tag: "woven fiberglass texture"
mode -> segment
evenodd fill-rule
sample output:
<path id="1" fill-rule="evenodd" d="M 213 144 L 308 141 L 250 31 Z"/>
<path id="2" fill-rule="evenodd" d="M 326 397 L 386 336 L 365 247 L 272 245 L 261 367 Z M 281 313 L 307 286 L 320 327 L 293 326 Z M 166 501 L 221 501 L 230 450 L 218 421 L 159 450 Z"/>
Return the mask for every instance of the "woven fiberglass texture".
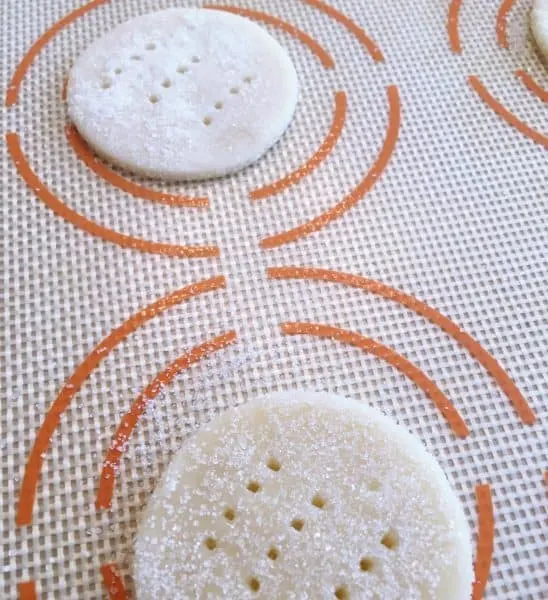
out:
<path id="1" fill-rule="evenodd" d="M 97 37 L 128 18 L 157 9 L 186 4 L 183 0 L 116 0 L 92 2 L 87 11 L 63 22 L 80 0 L 3 0 L 1 10 L 1 83 L 7 106 L 2 108 L 3 140 L 0 161 L 3 256 L 3 290 L 1 438 L 2 598 L 124 598 L 131 590 L 132 537 L 140 514 L 159 476 L 184 437 L 219 411 L 267 391 L 297 387 L 336 392 L 382 409 L 420 438 L 440 462 L 464 504 L 484 564 L 493 553 L 484 598 L 537 599 L 548 597 L 546 389 L 548 382 L 547 218 L 548 74 L 527 31 L 531 0 L 331 0 L 335 13 L 318 1 L 230 0 L 233 4 L 278 17 L 309 35 L 262 23 L 287 49 L 297 69 L 302 90 L 296 115 L 283 139 L 256 164 L 231 177 L 209 182 L 165 185 L 116 171 L 127 183 L 177 195 L 209 198 L 210 208 L 179 206 L 147 199 L 116 186 L 83 163 L 67 140 L 63 83 L 72 62 Z M 233 329 L 237 340 L 184 369 L 154 393 L 123 449 L 109 508 L 96 502 L 104 458 L 123 416 L 154 377 L 185 352 Z M 285 334 L 280 323 L 313 322 L 337 327 L 374 339 L 410 361 L 438 387 L 466 422 L 470 435 L 459 439 L 423 388 L 383 357 L 330 337 Z M 384 294 L 368 283 L 365 290 L 342 281 L 269 277 L 267 268 L 288 266 L 313 267 L 362 276 L 394 289 Z M 294 171 L 311 159 L 312 166 L 276 193 L 255 201 L 249 193 Z M 169 294 L 219 275 L 227 280 L 183 302 Z M 324 214 L 328 216 L 293 240 L 272 237 Z M 410 304 L 401 293 L 416 297 L 434 310 L 425 319 L 423 305 Z M 202 257 L 184 257 L 186 246 L 206 248 Z M 489 534 L 491 497 L 495 535 Z M 456 325 L 441 327 L 439 313 Z M 328 135 L 335 121 L 343 131 Z M 326 212 L 347 197 L 340 210 Z M 322 143 L 331 150 L 315 156 Z"/>

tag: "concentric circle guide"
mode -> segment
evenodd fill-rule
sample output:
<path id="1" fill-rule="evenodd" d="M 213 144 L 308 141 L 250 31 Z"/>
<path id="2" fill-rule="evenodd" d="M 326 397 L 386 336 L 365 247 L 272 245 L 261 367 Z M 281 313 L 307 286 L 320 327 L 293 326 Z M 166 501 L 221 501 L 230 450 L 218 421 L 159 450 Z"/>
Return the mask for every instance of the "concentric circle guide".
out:
<path id="1" fill-rule="evenodd" d="M 129 316 L 96 345 L 65 382 L 44 418 L 27 459 L 19 497 L 16 521 L 18 527 L 30 526 L 40 485 L 43 461 L 65 412 L 84 385 L 92 385 L 90 379 L 106 357 L 117 348 L 123 351 L 124 341 L 151 319 L 160 318 L 165 311 L 209 292 L 229 294 L 225 277 L 221 275 L 195 282 L 162 297 Z M 533 425 L 536 419 L 535 413 L 503 366 L 474 338 L 434 307 L 404 291 L 362 275 L 312 267 L 280 266 L 267 268 L 266 277 L 271 280 L 306 280 L 310 286 L 339 285 L 361 290 L 402 306 L 420 319 L 426 319 L 438 327 L 486 370 L 511 404 L 520 424 Z M 136 251 L 161 255 L 171 259 L 217 258 L 222 250 L 216 245 L 171 244 L 145 239 L 117 231 L 90 219 L 70 207 L 70 199 L 59 198 L 33 166 L 24 149 L 26 136 L 12 130 L 6 134 L 6 144 L 15 169 L 35 196 L 53 212 L 84 233 L 119 247 L 121 252 Z M 351 331 L 332 323 L 310 321 L 283 321 L 278 327 L 284 335 L 326 338 L 370 355 L 392 367 L 420 389 L 433 412 L 440 412 L 440 427 L 450 427 L 457 445 L 474 432 L 458 410 L 458 398 L 452 401 L 433 378 L 394 349 L 368 336 L 366 330 Z M 113 428 L 112 441 L 99 467 L 95 501 L 96 511 L 111 510 L 123 455 L 147 405 L 182 372 L 194 364 L 238 342 L 238 332 L 230 328 L 204 340 L 166 365 L 135 398 L 118 424 Z M 389 170 L 392 156 L 396 151 L 402 123 L 402 96 L 397 85 L 390 84 L 379 102 L 386 106 L 385 135 L 379 142 L 376 158 L 364 173 L 355 188 L 341 198 L 335 198 L 332 207 L 310 220 L 290 228 L 284 228 L 257 242 L 264 251 L 315 236 L 334 221 L 341 218 L 377 186 Z M 63 125 L 66 143 L 87 170 L 87 176 L 98 179 L 102 185 L 112 186 L 140 201 L 164 204 L 176 211 L 189 209 L 208 210 L 215 190 L 207 197 L 161 191 L 139 183 L 95 156 L 71 124 Z M 330 126 L 318 148 L 301 166 L 281 177 L 248 191 L 249 202 L 259 206 L 283 191 L 292 191 L 324 164 L 341 143 L 353 99 L 345 89 L 333 89 L 332 94 L 332 113 Z M 476 600 L 483 598 L 494 550 L 495 518 L 491 488 L 488 482 L 478 482 L 475 487 L 477 509 L 476 578 L 472 598 Z M 276 15 L 245 7 L 207 4 L 205 8 L 226 10 L 248 17 L 297 40 L 326 72 L 338 68 L 331 52 L 305 30 Z M 15 107 L 24 91 L 26 75 L 40 53 L 59 32 L 90 12 L 114 0 L 93 0 L 70 13 L 49 28 L 29 49 L 15 70 L 5 97 L 6 108 Z M 488 88 L 481 75 L 470 74 L 462 89 L 469 87 L 489 111 L 518 133 L 544 148 L 548 148 L 548 137 L 529 125 L 501 103 Z M 373 66 L 386 59 L 378 44 L 355 22 L 332 6 L 320 0 L 301 0 L 303 5 L 318 11 L 355 38 Z M 466 41 L 461 38 L 461 17 L 467 0 L 450 0 L 447 4 L 446 34 L 450 50 L 461 59 L 466 56 Z M 129 586 L 116 562 L 110 561 L 100 567 L 99 574 L 111 600 L 129 599 Z M 516 0 L 502 0 L 493 27 L 493 35 L 501 52 L 510 47 L 507 29 Z M 533 101 L 548 102 L 548 92 L 529 72 L 517 68 L 512 76 L 529 91 Z M 19 582 L 18 593 L 22 600 L 39 598 L 35 580 Z"/>

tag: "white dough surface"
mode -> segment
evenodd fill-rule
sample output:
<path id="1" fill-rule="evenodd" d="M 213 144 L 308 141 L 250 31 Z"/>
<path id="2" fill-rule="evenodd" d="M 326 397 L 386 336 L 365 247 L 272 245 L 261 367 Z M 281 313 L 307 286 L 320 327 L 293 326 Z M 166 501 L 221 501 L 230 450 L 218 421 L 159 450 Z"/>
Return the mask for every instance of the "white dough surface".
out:
<path id="1" fill-rule="evenodd" d="M 292 119 L 298 98 L 297 74 L 287 53 L 274 38 L 258 25 L 243 17 L 217 10 L 173 8 L 143 15 L 121 24 L 91 44 L 78 59 L 70 72 L 67 94 L 69 116 L 85 140 L 101 155 L 113 163 L 140 174 L 171 180 L 199 179 L 220 176 L 236 171 L 257 160 L 280 138 Z"/>
<path id="2" fill-rule="evenodd" d="M 531 14 L 531 28 L 538 47 L 543 55 L 545 61 L 548 61 L 548 0 L 535 0 Z"/>
<path id="3" fill-rule="evenodd" d="M 138 529 L 135 547 L 134 577 L 137 600 L 198 598 L 343 599 L 469 600 L 473 577 L 470 531 L 460 503 L 436 460 L 426 452 L 421 442 L 388 417 L 353 400 L 330 394 L 294 390 L 266 396 L 225 412 L 183 443 L 151 498 Z"/>

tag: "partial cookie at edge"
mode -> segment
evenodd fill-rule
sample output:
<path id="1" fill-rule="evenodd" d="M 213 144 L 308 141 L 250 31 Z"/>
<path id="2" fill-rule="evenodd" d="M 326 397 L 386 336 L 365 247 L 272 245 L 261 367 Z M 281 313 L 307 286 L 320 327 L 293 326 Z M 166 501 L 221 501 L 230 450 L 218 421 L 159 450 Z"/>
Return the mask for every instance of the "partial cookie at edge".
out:
<path id="1" fill-rule="evenodd" d="M 535 0 L 530 17 L 531 29 L 537 45 L 546 63 L 548 64 L 548 0 Z"/>
<path id="2" fill-rule="evenodd" d="M 292 597 L 292 589 L 302 592 L 294 597 L 333 597 L 338 587 L 352 598 L 373 598 L 372 591 L 384 598 L 428 598 L 448 600 L 469 600 L 473 576 L 470 534 L 462 508 L 438 464 L 417 439 L 380 412 L 335 395 L 295 391 L 270 395 L 228 411 L 187 439 L 167 470 L 150 501 L 137 535 L 135 577 L 139 600 L 178 593 L 177 598 L 199 597 L 206 590 L 214 597 L 245 597 L 253 592 L 259 597 Z"/>

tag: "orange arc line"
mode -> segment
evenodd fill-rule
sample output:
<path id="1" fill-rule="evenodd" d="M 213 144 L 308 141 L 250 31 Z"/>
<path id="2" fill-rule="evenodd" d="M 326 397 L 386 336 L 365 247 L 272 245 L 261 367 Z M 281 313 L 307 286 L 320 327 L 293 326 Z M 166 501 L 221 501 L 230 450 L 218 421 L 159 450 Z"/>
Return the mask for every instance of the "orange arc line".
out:
<path id="1" fill-rule="evenodd" d="M 329 223 L 339 218 L 361 200 L 373 187 L 380 178 L 388 163 L 394 150 L 398 137 L 400 125 L 400 104 L 398 88 L 393 85 L 387 88 L 387 93 L 389 105 L 389 119 L 383 146 L 374 164 L 361 182 L 340 202 L 320 215 L 309 221 L 292 229 L 275 234 L 262 240 L 260 246 L 264 249 L 270 249 L 298 240 L 326 227 Z"/>
<path id="2" fill-rule="evenodd" d="M 219 276 L 192 284 L 165 296 L 148 305 L 131 316 L 118 327 L 110 332 L 88 355 L 64 384 L 48 411 L 44 420 L 37 433 L 35 441 L 28 458 L 22 483 L 16 520 L 18 526 L 28 525 L 32 523 L 32 515 L 41 468 L 45 454 L 49 447 L 53 435 L 60 422 L 60 417 L 69 407 L 74 397 L 95 368 L 107 357 L 109 353 L 130 335 L 152 318 L 160 314 L 170 307 L 177 305 L 195 296 L 211 291 L 226 287 L 226 280 L 224 276 Z"/>
<path id="3" fill-rule="evenodd" d="M 447 397 L 429 377 L 415 365 L 389 347 L 384 345 L 377 341 L 353 332 L 325 324 L 309 323 L 295 323 L 287 322 L 280 325 L 282 332 L 289 335 L 300 335 L 304 334 L 333 339 L 356 347 L 385 361 L 395 368 L 412 381 L 433 401 L 444 417 L 453 431 L 458 437 L 463 438 L 469 434 L 469 429 L 457 410 Z"/>
<path id="4" fill-rule="evenodd" d="M 459 18 L 462 0 L 452 0 L 449 8 L 448 15 L 447 28 L 451 50 L 455 53 L 461 54 L 462 48 L 459 33 Z"/>
<path id="5" fill-rule="evenodd" d="M 18 583 L 18 596 L 19 600 L 37 600 L 37 596 L 36 589 L 34 581 L 26 581 Z"/>
<path id="6" fill-rule="evenodd" d="M 71 12 L 53 25 L 34 42 L 18 65 L 12 78 L 6 93 L 5 102 L 6 107 L 11 106 L 17 102 L 20 89 L 23 80 L 27 72 L 39 53 L 54 36 L 62 29 L 86 13 L 110 0 L 94 0 Z"/>
<path id="7" fill-rule="evenodd" d="M 183 354 L 156 376 L 152 381 L 141 393 L 133 403 L 130 409 L 121 420 L 104 459 L 96 499 L 96 506 L 98 510 L 110 508 L 120 461 L 129 440 L 148 403 L 154 399 L 164 386 L 169 385 L 177 375 L 201 359 L 227 346 L 235 341 L 237 336 L 235 331 L 229 331 L 198 346 Z"/>
<path id="8" fill-rule="evenodd" d="M 150 201 L 172 206 L 200 208 L 209 206 L 209 202 L 207 197 L 189 197 L 170 194 L 153 190 L 137 184 L 125 178 L 108 167 L 98 159 L 74 126 L 69 124 L 65 129 L 67 140 L 79 159 L 91 170 L 97 175 L 114 186 L 134 196 Z"/>
<path id="9" fill-rule="evenodd" d="M 476 487 L 476 498 L 478 518 L 478 530 L 476 550 L 475 571 L 475 581 L 473 585 L 472 600 L 481 600 L 488 580 L 494 547 L 495 526 L 493 505 L 491 492 L 489 484 L 478 484 Z"/>
<path id="10" fill-rule="evenodd" d="M 508 16 L 516 0 L 503 0 L 497 13 L 496 22 L 496 32 L 499 46 L 508 49 L 509 46 L 507 34 L 507 22 Z"/>
<path id="11" fill-rule="evenodd" d="M 78 228 L 92 235 L 125 248 L 129 248 L 140 251 L 173 257 L 186 258 L 203 258 L 216 257 L 220 255 L 220 249 L 215 246 L 186 246 L 154 242 L 119 233 L 96 223 L 88 219 L 67 206 L 46 187 L 31 168 L 22 150 L 18 134 L 9 131 L 6 135 L 7 146 L 12 160 L 19 174 L 28 186 L 40 200 L 46 204 L 53 212 Z"/>
<path id="12" fill-rule="evenodd" d="M 335 67 L 334 61 L 330 54 L 315 40 L 309 35 L 295 26 L 275 16 L 259 11 L 240 7 L 210 4 L 206 4 L 203 8 L 214 10 L 220 10 L 246 17 L 252 19 L 260 21 L 278 28 L 298 39 L 308 47 L 319 59 L 325 68 L 330 69 Z"/>
<path id="13" fill-rule="evenodd" d="M 343 284 L 370 292 L 389 300 L 395 301 L 438 326 L 468 351 L 470 355 L 480 363 L 494 379 L 511 402 L 523 423 L 531 425 L 535 423 L 536 417 L 532 410 L 516 385 L 493 356 L 482 347 L 476 340 L 443 314 L 413 296 L 380 282 L 363 277 L 330 270 L 305 267 L 274 267 L 267 269 L 268 276 L 273 279 L 309 279 Z"/>
<path id="14" fill-rule="evenodd" d="M 126 591 L 123 580 L 118 571 L 118 566 L 114 563 L 101 565 L 100 570 L 103 580 L 104 585 L 107 590 L 109 600 L 129 600 L 129 595 Z"/>
<path id="15" fill-rule="evenodd" d="M 548 101 L 548 91 L 542 88 L 533 78 L 529 73 L 524 70 L 520 69 L 515 72 L 516 77 L 518 77 L 527 88 L 530 91 L 542 101 L 542 102 L 547 103 Z"/>
<path id="16" fill-rule="evenodd" d="M 366 34 L 364 30 L 348 17 L 328 4 L 319 0 L 301 0 L 306 4 L 318 9 L 343 25 L 348 31 L 352 33 L 367 50 L 375 62 L 384 62 L 384 57 L 381 51 L 375 42 Z"/>
<path id="17" fill-rule="evenodd" d="M 506 108 L 495 98 L 489 92 L 477 76 L 471 75 L 468 78 L 469 83 L 474 90 L 487 105 L 500 117 L 510 125 L 516 129 L 521 133 L 542 146 L 548 149 L 548 136 L 542 134 L 536 131 L 527 125 Z"/>
<path id="18" fill-rule="evenodd" d="M 311 158 L 304 164 L 283 178 L 255 190 L 250 193 L 250 198 L 254 200 L 259 200 L 278 193 L 287 188 L 295 184 L 303 178 L 308 175 L 322 163 L 332 151 L 338 140 L 342 132 L 344 126 L 346 115 L 346 95 L 344 91 L 340 91 L 335 93 L 335 103 L 332 123 L 330 130 L 321 145 Z"/>

